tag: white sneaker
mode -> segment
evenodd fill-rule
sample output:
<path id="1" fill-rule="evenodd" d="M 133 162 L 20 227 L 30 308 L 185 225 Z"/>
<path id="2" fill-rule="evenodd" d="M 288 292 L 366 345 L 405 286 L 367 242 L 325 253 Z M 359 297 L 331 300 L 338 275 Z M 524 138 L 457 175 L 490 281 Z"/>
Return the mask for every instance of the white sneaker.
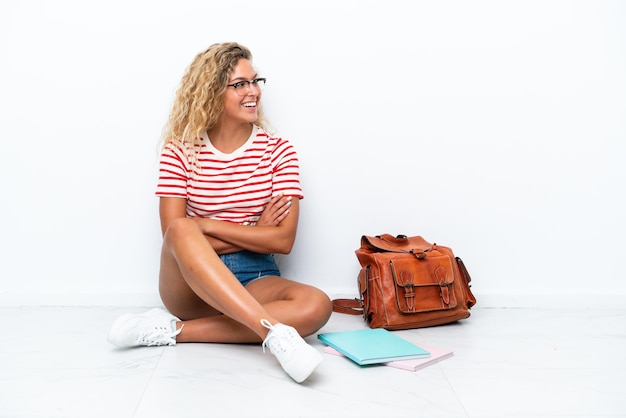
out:
<path id="1" fill-rule="evenodd" d="M 111 344 L 121 347 L 149 346 L 176 345 L 175 336 L 181 332 L 182 328 L 175 330 L 175 322 L 180 320 L 167 312 L 158 308 L 156 308 L 142 314 L 127 314 L 123 315 L 116 320 L 112 326 L 108 334 L 107 339 Z"/>
<path id="2" fill-rule="evenodd" d="M 294 380 L 299 383 L 305 380 L 323 360 L 323 356 L 311 346 L 307 344 L 294 328 L 280 323 L 272 326 L 269 321 L 262 319 L 261 324 L 270 330 L 262 345 L 264 352 L 267 345 L 277 359 L 286 373 Z"/>

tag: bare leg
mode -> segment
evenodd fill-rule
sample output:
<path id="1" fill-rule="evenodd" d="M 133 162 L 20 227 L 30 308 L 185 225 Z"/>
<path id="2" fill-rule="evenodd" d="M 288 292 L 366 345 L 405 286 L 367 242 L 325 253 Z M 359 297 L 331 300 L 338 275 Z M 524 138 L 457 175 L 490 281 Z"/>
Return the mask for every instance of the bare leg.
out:
<path id="1" fill-rule="evenodd" d="M 187 311 L 186 304 L 192 304 L 197 307 L 199 298 L 210 306 L 253 331 L 258 337 L 264 338 L 268 331 L 259 321 L 264 318 L 273 323 L 277 322 L 245 289 L 221 261 L 196 224 L 191 219 L 179 218 L 172 222 L 165 234 L 161 257 L 160 292 L 164 303 L 172 314 L 184 316 Z M 220 341 L 229 338 L 226 334 L 238 331 L 229 326 L 220 330 L 222 335 L 215 335 Z M 242 335 L 230 336 L 236 340 L 242 340 Z M 250 338 L 249 330 L 245 335 Z"/>
<path id="2" fill-rule="evenodd" d="M 170 312 L 183 320 L 185 326 L 177 338 L 177 342 L 260 342 L 269 332 L 259 321 L 263 318 L 273 324 L 281 322 L 294 326 L 302 335 L 309 335 L 324 325 L 330 316 L 332 308 L 327 296 L 315 288 L 278 277 L 269 277 L 252 282 L 245 289 L 221 261 L 194 221 L 182 218 L 173 221 L 165 234 L 161 258 L 160 291 L 163 302 Z"/>
<path id="3" fill-rule="evenodd" d="M 332 306 L 330 301 L 324 293 L 313 287 L 278 277 L 267 277 L 253 282 L 245 288 L 260 302 L 265 310 L 280 322 L 292 326 L 297 329 L 300 335 L 305 336 L 311 335 L 322 327 L 328 320 L 332 311 Z M 177 338 L 177 342 L 237 342 L 241 343 L 254 342 L 261 342 L 260 338 L 241 324 L 224 315 L 216 316 L 194 315 L 197 319 L 183 321 L 185 326 Z M 223 335 L 227 338 L 219 338 Z"/>

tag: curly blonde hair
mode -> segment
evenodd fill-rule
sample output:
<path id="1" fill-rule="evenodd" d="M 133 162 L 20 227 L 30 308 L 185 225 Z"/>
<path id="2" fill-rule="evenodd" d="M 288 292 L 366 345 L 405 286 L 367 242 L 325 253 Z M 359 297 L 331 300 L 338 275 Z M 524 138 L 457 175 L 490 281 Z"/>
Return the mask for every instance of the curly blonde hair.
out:
<path id="1" fill-rule="evenodd" d="M 224 95 L 226 91 L 230 75 L 240 59 L 252 60 L 252 55 L 249 49 L 235 42 L 212 44 L 207 50 L 198 54 L 187 69 L 178 88 L 169 118 L 163 132 L 163 148 L 171 143 L 182 145 L 198 150 L 201 133 L 213 127 L 218 121 L 224 110 Z M 265 119 L 259 102 L 257 125 L 265 128 Z"/>

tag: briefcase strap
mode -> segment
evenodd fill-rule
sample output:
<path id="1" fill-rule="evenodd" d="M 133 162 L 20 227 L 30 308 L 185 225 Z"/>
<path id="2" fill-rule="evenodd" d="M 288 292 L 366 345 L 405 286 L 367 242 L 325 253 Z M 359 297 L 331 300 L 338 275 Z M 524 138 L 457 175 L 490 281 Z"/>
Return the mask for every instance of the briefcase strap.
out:
<path id="1" fill-rule="evenodd" d="M 361 300 L 357 299 L 347 299 L 340 298 L 332 300 L 334 312 L 342 313 L 354 315 L 363 315 L 363 304 Z"/>

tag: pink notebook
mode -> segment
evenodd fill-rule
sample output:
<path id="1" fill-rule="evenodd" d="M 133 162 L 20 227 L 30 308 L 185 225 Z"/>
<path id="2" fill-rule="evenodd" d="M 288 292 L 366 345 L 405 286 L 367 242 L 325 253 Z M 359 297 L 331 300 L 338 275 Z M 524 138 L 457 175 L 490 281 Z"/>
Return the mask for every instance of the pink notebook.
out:
<path id="1" fill-rule="evenodd" d="M 382 364 L 392 367 L 412 371 L 417 371 L 443 360 L 453 356 L 453 350 L 421 346 L 431 353 L 430 357 L 421 359 L 394 361 Z M 344 356 L 332 347 L 326 346 L 322 349 L 326 353 L 340 356 Z"/>

